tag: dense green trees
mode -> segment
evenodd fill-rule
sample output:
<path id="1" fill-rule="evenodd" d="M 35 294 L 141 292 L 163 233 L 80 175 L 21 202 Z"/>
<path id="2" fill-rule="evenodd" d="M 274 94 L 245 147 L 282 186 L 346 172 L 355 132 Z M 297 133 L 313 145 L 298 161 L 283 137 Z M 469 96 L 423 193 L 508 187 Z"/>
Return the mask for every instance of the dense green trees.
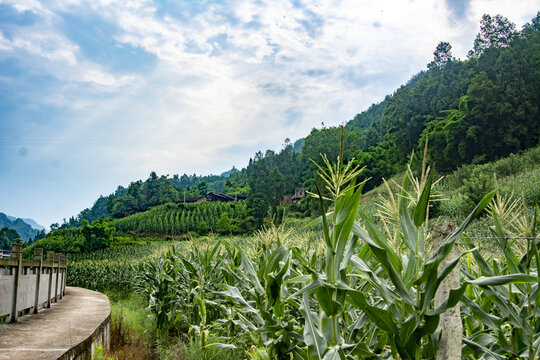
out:
<path id="1" fill-rule="evenodd" d="M 486 162 L 535 146 L 540 138 L 539 108 L 540 104 L 540 31 L 539 14 L 519 32 L 515 32 L 515 26 L 500 14 L 495 16 L 483 15 L 481 27 L 468 60 L 460 61 L 452 57 L 450 44 L 442 42 L 438 45 L 428 71 L 419 75 L 383 101 L 357 117 L 369 118 L 371 124 L 361 127 L 355 117 L 348 126 L 358 133 L 359 138 L 365 138 L 368 133 L 377 142 L 367 145 L 361 142 L 360 150 L 356 154 L 359 163 L 367 166 L 366 173 L 375 180 L 374 185 L 384 176 L 388 176 L 401 170 L 413 151 L 421 151 L 428 140 L 429 155 L 439 171 L 449 172 L 464 164 Z M 368 117 L 377 106 L 384 110 L 377 113 L 378 118 Z"/>
<path id="2" fill-rule="evenodd" d="M 306 162 L 302 159 L 300 154 L 293 151 L 293 146 L 289 143 L 277 154 L 269 149 L 263 156 L 262 152 L 258 152 L 253 160 L 251 160 L 247 169 L 247 173 L 249 176 L 249 195 L 247 199 L 247 205 L 249 213 L 253 218 L 257 226 L 262 225 L 264 219 L 268 214 L 270 209 L 278 207 L 286 194 L 292 195 L 295 188 L 301 186 L 304 178 L 307 176 L 307 169 Z M 309 135 L 305 142 L 308 143 L 310 138 Z"/>
<path id="3" fill-rule="evenodd" d="M 0 229 L 0 250 L 10 250 L 12 244 L 17 242 L 20 238 L 19 234 L 15 230 L 7 228 L 8 227 L 4 227 Z"/>
<path id="4" fill-rule="evenodd" d="M 498 158 L 537 145 L 540 138 L 540 115 L 539 111 L 540 101 L 540 72 L 538 66 L 540 59 L 540 31 L 534 31 L 516 38 L 505 48 L 485 48 L 480 57 L 469 60 L 466 64 L 471 70 L 470 81 L 464 94 L 460 96 L 458 106 L 448 108 L 431 117 L 423 131 L 421 143 L 429 138 L 431 159 L 437 163 L 440 170 L 450 171 L 465 163 L 480 163 Z"/>
<path id="5" fill-rule="evenodd" d="M 109 227 L 105 221 L 94 221 L 91 226 L 86 220 L 82 220 L 83 224 L 81 228 L 81 233 L 84 238 L 83 251 L 90 252 L 109 247 L 112 241 L 115 230 L 114 228 Z"/>
<path id="6" fill-rule="evenodd" d="M 501 15 L 483 15 L 481 27 L 468 60 L 457 60 L 452 55 L 449 42 L 440 42 L 435 50 L 433 61 L 428 64 L 428 70 L 421 72 L 379 104 L 375 104 L 346 124 L 344 131 L 344 161 L 347 162 L 354 157 L 357 165 L 367 166 L 361 176 L 372 179 L 366 184 L 366 191 L 380 184 L 383 177 L 389 177 L 403 170 L 414 151 L 421 152 L 428 141 L 430 161 L 436 164 L 438 172 L 449 173 L 464 164 L 491 161 L 537 145 L 540 138 L 540 13 L 518 33 L 514 25 Z M 299 159 L 289 160 L 295 169 L 286 171 L 296 176 L 293 181 L 286 179 L 285 184 L 305 185 L 315 192 L 314 181 L 323 187 L 315 173 L 311 159 L 320 165 L 320 154 L 326 154 L 331 161 L 337 158 L 341 130 L 337 126 L 312 130 L 305 139 Z M 251 191 L 248 207 L 260 224 L 267 214 L 276 191 L 281 192 L 278 171 L 285 174 L 281 167 L 274 168 L 273 159 L 279 156 L 269 151 L 264 156 L 259 152 L 248 169 Z M 317 203 L 312 202 L 312 212 L 317 213 Z"/>

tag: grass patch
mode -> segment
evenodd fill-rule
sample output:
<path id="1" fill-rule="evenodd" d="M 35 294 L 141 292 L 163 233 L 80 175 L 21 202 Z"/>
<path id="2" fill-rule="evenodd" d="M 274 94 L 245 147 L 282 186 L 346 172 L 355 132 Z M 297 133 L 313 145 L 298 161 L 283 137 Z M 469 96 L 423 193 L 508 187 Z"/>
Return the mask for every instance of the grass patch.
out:
<path id="1" fill-rule="evenodd" d="M 107 356 L 117 359 L 134 359 L 147 360 L 156 358 L 155 348 L 152 344 L 152 330 L 148 321 L 144 302 L 132 293 L 122 292 L 107 291 L 106 294 L 109 298 L 111 306 L 111 345 Z"/>

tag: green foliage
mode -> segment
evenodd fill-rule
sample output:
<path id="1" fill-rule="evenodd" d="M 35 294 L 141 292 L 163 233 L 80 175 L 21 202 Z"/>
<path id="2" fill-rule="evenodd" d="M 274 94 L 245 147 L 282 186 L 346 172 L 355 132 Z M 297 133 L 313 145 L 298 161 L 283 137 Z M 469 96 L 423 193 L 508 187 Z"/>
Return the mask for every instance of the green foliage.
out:
<path id="1" fill-rule="evenodd" d="M 248 168 L 250 192 L 247 201 L 248 212 L 255 222 L 256 227 L 260 227 L 269 214 L 269 208 L 274 208 L 280 204 L 285 194 L 292 195 L 296 187 L 301 187 L 307 166 L 306 162 L 301 158 L 300 154 L 294 152 L 291 145 L 287 145 L 281 152 L 277 154 L 269 150 L 263 155 L 260 151 L 256 154 L 254 160 L 250 160 Z M 309 148 L 310 140 L 306 139 Z M 306 150 L 306 145 L 302 148 Z"/>
<path id="2" fill-rule="evenodd" d="M 233 227 L 231 220 L 227 212 L 223 212 L 220 216 L 219 221 L 218 219 L 217 230 L 219 234 L 226 235 L 232 233 Z"/>
<path id="3" fill-rule="evenodd" d="M 465 201 L 467 202 L 466 209 L 472 210 L 477 203 L 482 199 L 484 195 L 494 189 L 493 178 L 487 175 L 480 172 L 473 172 L 470 178 L 464 181 L 464 185 L 460 192 L 465 195 Z"/>
<path id="4" fill-rule="evenodd" d="M 10 250 L 12 244 L 17 242 L 18 238 L 20 241 L 20 237 L 19 235 L 15 230 L 7 228 L 8 227 L 4 227 L 0 229 L 0 249 Z"/>
<path id="5" fill-rule="evenodd" d="M 83 220 L 83 224 L 81 228 L 81 233 L 84 238 L 83 250 L 89 252 L 109 247 L 112 241 L 115 230 L 114 228 L 110 228 L 105 221 L 100 220 L 96 221 L 95 220 L 91 226 L 86 220 Z"/>
<path id="6" fill-rule="evenodd" d="M 518 154 L 513 154 L 497 161 L 479 165 L 464 165 L 443 179 L 441 189 L 448 194 L 448 201 L 443 202 L 435 208 L 434 214 L 447 216 L 453 219 L 459 219 L 464 217 L 478 199 L 481 198 L 482 194 L 495 188 L 495 178 L 500 194 L 515 199 L 519 198 L 530 208 L 540 204 L 540 169 L 538 165 L 540 161 L 540 146 Z"/>
<path id="7" fill-rule="evenodd" d="M 107 357 L 103 348 L 103 346 L 98 346 L 92 359 L 93 360 L 114 360 L 114 358 L 112 357 Z"/>
<path id="8" fill-rule="evenodd" d="M 205 176 L 189 175 L 175 175 L 171 178 L 164 175 L 158 176 L 155 172 L 151 172 L 149 178 L 144 181 L 140 180 L 131 182 L 127 188 L 119 185 L 114 193 L 106 197 L 102 196 L 97 200 L 91 208 L 84 209 L 77 217 L 72 217 L 61 225 L 57 224 L 51 225 L 51 229 L 80 227 L 83 220 L 87 220 L 89 223 L 112 216 L 116 218 L 121 218 L 139 212 L 145 211 L 154 206 L 186 199 L 195 198 L 205 194 L 210 191 L 228 194 L 236 194 L 247 193 L 249 189 L 247 183 L 247 169 L 238 170 L 234 168 L 220 176 L 214 175 Z"/>
<path id="9" fill-rule="evenodd" d="M 203 221 L 199 221 L 197 227 L 197 233 L 200 235 L 207 235 L 210 230 L 210 228 L 206 222 L 207 221 L 201 220 Z"/>
<path id="10" fill-rule="evenodd" d="M 302 151 L 302 158 L 307 162 L 315 161 L 318 165 L 323 165 L 321 158 L 321 154 L 325 154 L 331 161 L 336 161 L 340 152 L 340 141 L 342 134 L 343 136 L 343 158 L 346 162 L 351 160 L 359 149 L 359 139 L 357 133 L 348 129 L 343 129 L 343 134 L 341 127 L 328 127 L 330 128 L 312 129 L 311 133 L 306 138 Z"/>
<path id="11" fill-rule="evenodd" d="M 465 185 L 465 181 L 471 179 L 474 172 L 474 176 L 485 175 L 492 177 L 494 173 L 501 179 L 511 176 L 515 176 L 520 174 L 529 172 L 537 169 L 540 162 L 540 147 L 536 147 L 518 154 L 511 154 L 507 157 L 493 162 L 480 165 L 475 165 L 471 164 L 461 166 L 453 172 L 445 177 L 444 182 L 444 188 L 448 190 L 460 188 Z"/>
<path id="12" fill-rule="evenodd" d="M 44 254 L 49 251 L 66 254 L 71 253 L 77 253 L 83 251 L 85 241 L 80 228 L 75 228 L 73 229 L 60 229 L 46 235 L 46 237 L 35 242 L 31 245 L 23 249 L 23 257 L 26 259 L 33 259 L 33 248 L 43 248 Z"/>

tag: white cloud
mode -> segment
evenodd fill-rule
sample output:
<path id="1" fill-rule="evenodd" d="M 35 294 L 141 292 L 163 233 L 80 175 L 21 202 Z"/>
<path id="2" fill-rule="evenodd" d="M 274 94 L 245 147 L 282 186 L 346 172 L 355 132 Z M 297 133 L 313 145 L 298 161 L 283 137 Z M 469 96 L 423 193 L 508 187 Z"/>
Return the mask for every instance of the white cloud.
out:
<path id="1" fill-rule="evenodd" d="M 144 148 L 142 166 L 151 167 L 156 161 L 165 164 L 181 157 L 185 167 L 195 166 L 202 161 L 208 163 L 223 148 L 241 142 L 270 144 L 280 143 L 284 137 L 304 136 L 312 126 L 318 126 L 321 121 L 331 125 L 345 121 L 407 80 L 429 62 L 436 44 L 441 40 L 458 41 L 464 36 L 449 20 L 449 12 L 443 4 L 425 0 L 409 2 L 382 2 L 377 4 L 356 1 L 324 2 L 301 9 L 295 8 L 287 1 L 258 2 L 238 1 L 231 5 L 215 4 L 186 20 L 178 20 L 170 15 L 160 16 L 152 3 L 147 6 L 93 4 L 95 10 L 120 28 L 114 39 L 154 54 L 159 60 L 157 68 L 144 76 L 143 85 L 132 90 L 132 94 L 144 104 L 160 109 L 154 115 L 154 122 L 142 121 L 134 131 L 136 137 L 151 133 L 156 137 L 179 134 L 182 144 L 173 152 Z M 129 100 L 119 93 L 119 104 L 127 107 Z M 321 18 L 320 23 L 311 23 L 311 28 L 305 28 L 311 17 Z M 398 75 L 389 89 L 387 74 Z M 205 146 L 192 154 L 189 149 L 200 147 L 202 137 Z M 211 40 L 226 33 L 226 42 Z M 321 76 L 311 76 L 308 70 L 320 71 Z M 294 109 L 297 119 L 290 119 L 290 109 Z M 133 110 L 133 119 L 140 119 L 137 110 Z M 244 26 L 251 22 L 258 22 L 256 27 Z M 380 23 L 380 27 L 373 27 L 374 20 Z M 268 92 L 267 85 L 277 90 Z M 234 16 L 236 21 L 229 20 L 227 16 Z M 191 153 L 187 158 L 179 153 Z"/>
<path id="2" fill-rule="evenodd" d="M 60 80 L 75 83 L 88 83 L 101 86 L 103 91 L 112 91 L 135 80 L 136 76 L 123 76 L 117 77 L 103 70 L 101 65 L 85 59 L 80 53 L 80 47 L 68 39 L 68 37 L 56 28 L 56 23 L 61 21 L 59 16 L 36 1 L 18 1 L 10 4 L 19 12 L 30 11 L 38 16 L 36 23 L 30 26 L 13 27 L 11 39 L 7 39 L 0 31 L 0 57 L 16 57 L 23 63 L 28 64 L 31 71 L 52 75 Z"/>

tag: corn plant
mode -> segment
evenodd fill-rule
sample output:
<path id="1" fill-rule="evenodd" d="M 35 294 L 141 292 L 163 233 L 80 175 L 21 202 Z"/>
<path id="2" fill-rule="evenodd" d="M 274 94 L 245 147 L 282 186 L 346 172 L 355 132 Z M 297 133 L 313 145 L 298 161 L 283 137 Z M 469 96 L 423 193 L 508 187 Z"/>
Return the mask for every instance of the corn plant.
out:
<path id="1" fill-rule="evenodd" d="M 488 286 L 536 281 L 536 277 L 522 274 L 512 277 L 494 275 L 487 278 L 470 278 L 465 280 L 460 288 L 451 291 L 448 300 L 434 309 L 433 299 L 440 284 L 460 262 L 460 257 L 449 261 L 441 270 L 439 267 L 465 229 L 482 212 L 496 193 L 491 193 L 485 196 L 460 227 L 446 238 L 442 245 L 430 255 L 426 252 L 425 226 L 433 178 L 432 171 L 427 176 L 422 191 L 410 210 L 411 195 L 408 189 L 412 174 L 404 178 L 399 204 L 399 236 L 406 251 L 401 257 L 397 255 L 389 242 L 371 220 L 360 210 L 363 227 L 354 221 L 358 207 L 361 185 L 356 193 L 355 187 L 348 184 L 357 174 L 357 169 L 343 168 L 339 164 L 333 167 L 326 161 L 328 170 L 321 174 L 335 200 L 331 224 L 326 224 L 326 213 L 322 217 L 327 247 L 324 273 L 311 272 L 312 282 L 304 288 L 302 308 L 305 319 L 304 340 L 308 348 L 308 357 L 319 358 L 344 358 L 350 356 L 369 356 L 373 350 L 355 343 L 344 343 L 342 326 L 348 325 L 348 330 L 355 329 L 362 339 L 379 339 L 375 345 L 377 351 L 389 346 L 393 357 L 399 356 L 403 359 L 416 359 L 434 357 L 437 344 L 437 329 L 440 314 L 458 303 L 469 284 Z M 310 299 L 306 289 L 313 290 L 321 311 L 319 317 L 310 311 Z M 362 246 L 362 257 L 354 254 L 357 239 L 362 239 L 370 250 L 369 255 Z M 355 275 L 371 280 L 368 286 L 351 281 Z M 365 331 L 360 324 L 366 324 L 364 314 L 374 326 Z M 353 309 L 359 310 L 353 323 L 348 318 Z M 349 262 L 357 273 L 348 271 Z M 353 307 L 348 308 L 345 301 Z"/>
<path id="2" fill-rule="evenodd" d="M 224 299 L 223 303 L 233 305 L 237 309 L 234 315 L 240 320 L 233 322 L 243 330 L 258 333 L 266 349 L 265 354 L 271 359 L 280 359 L 292 354 L 301 354 L 302 338 L 298 331 L 302 327 L 299 318 L 301 318 L 300 305 L 297 298 L 288 296 L 295 291 L 294 286 L 298 279 L 294 276 L 297 272 L 292 264 L 293 260 L 290 250 L 283 245 L 278 238 L 276 247 L 264 247 L 258 258 L 251 259 L 242 248 L 237 247 L 236 251 L 241 255 L 241 263 L 223 263 L 228 270 L 229 277 L 233 282 L 223 283 L 223 290 L 219 293 Z"/>
<path id="3" fill-rule="evenodd" d="M 179 315 L 177 310 L 180 299 L 178 295 L 182 295 L 182 288 L 176 280 L 178 273 L 178 268 L 173 262 L 169 256 L 162 256 L 152 261 L 144 262 L 138 265 L 135 279 L 135 290 L 141 297 L 147 301 L 150 313 L 149 318 L 158 332 L 168 332 L 178 320 Z"/>
<path id="4" fill-rule="evenodd" d="M 202 358 L 207 358 L 215 349 L 235 349 L 234 345 L 226 343 L 228 338 L 218 337 L 210 332 L 221 325 L 217 320 L 225 316 L 223 310 L 215 301 L 217 285 L 222 282 L 223 271 L 218 260 L 221 243 L 217 243 L 210 247 L 202 248 L 195 246 L 183 254 L 180 247 L 176 247 L 167 253 L 151 261 L 144 262 L 138 265 L 135 280 L 135 290 L 148 304 L 149 317 L 155 327 L 157 336 L 167 338 L 169 333 L 183 332 L 187 334 L 193 334 L 200 349 Z"/>
<path id="5" fill-rule="evenodd" d="M 535 227 L 537 216 L 536 211 L 529 231 L 524 232 L 526 242 L 524 255 L 520 257 L 513 249 L 512 243 L 523 239 L 508 235 L 513 231 L 506 231 L 496 212 L 492 212 L 494 226 L 489 230 L 503 252 L 503 259 L 486 260 L 479 251 L 474 248 L 473 239 L 465 238 L 466 244 L 470 247 L 477 266 L 473 266 L 469 263 L 465 273 L 468 278 L 480 278 L 475 282 L 480 287 L 468 289 L 464 302 L 467 306 L 465 310 L 467 317 L 465 327 L 468 337 L 463 341 L 467 346 L 463 354 L 481 353 L 485 356 L 497 359 L 520 358 L 537 359 L 540 354 L 540 299 L 538 269 L 540 262 L 539 248 L 540 244 L 536 236 Z"/>

